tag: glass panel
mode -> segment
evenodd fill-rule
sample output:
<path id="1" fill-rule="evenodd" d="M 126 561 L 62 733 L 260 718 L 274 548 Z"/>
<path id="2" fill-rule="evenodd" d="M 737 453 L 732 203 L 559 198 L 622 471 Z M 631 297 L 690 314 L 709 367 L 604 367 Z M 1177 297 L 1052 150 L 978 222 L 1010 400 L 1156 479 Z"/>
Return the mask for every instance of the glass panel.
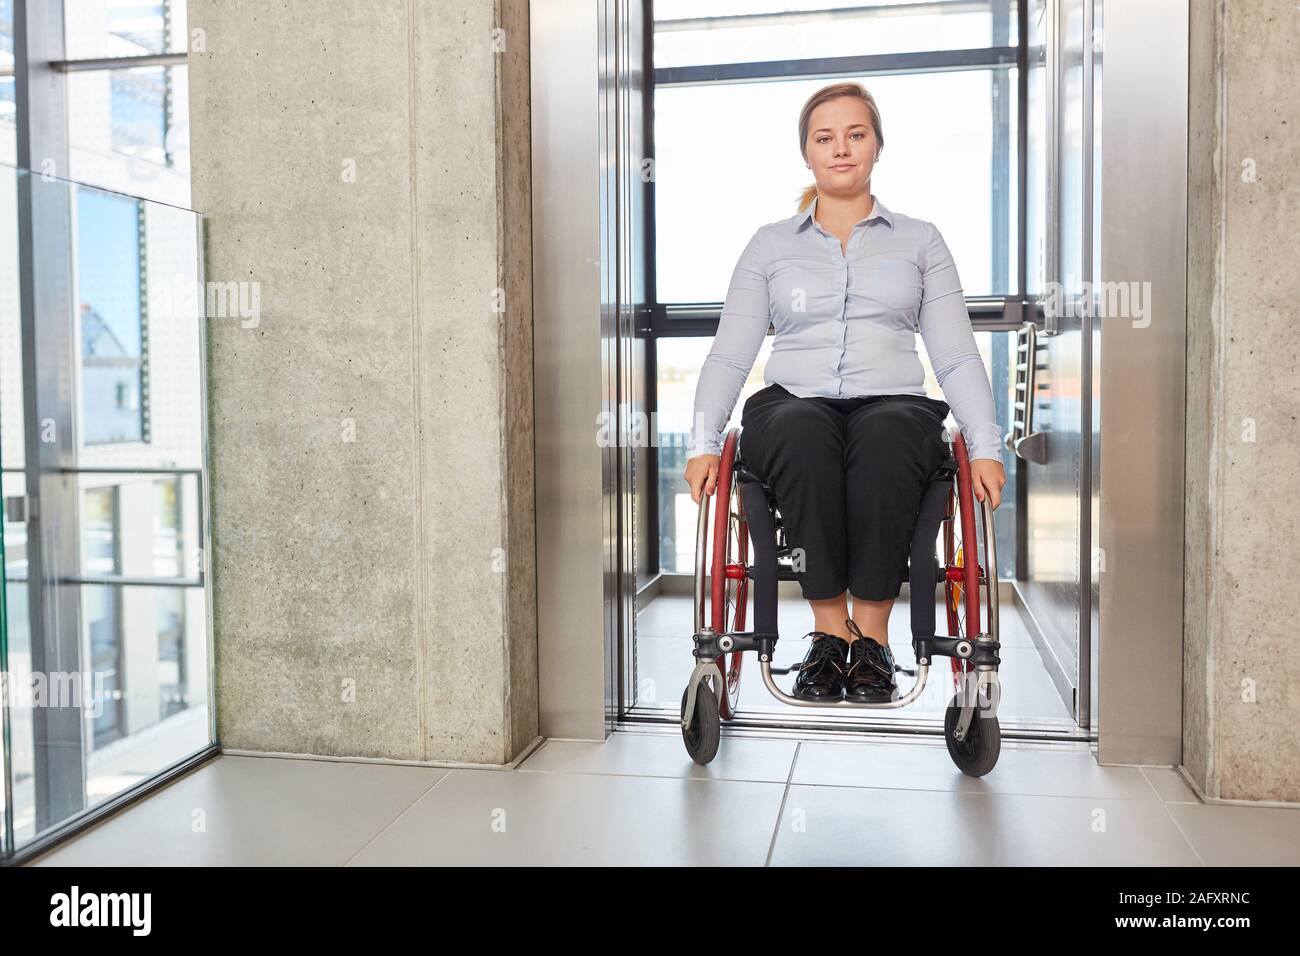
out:
<path id="1" fill-rule="evenodd" d="M 1083 184 L 1085 158 L 1083 152 L 1084 112 L 1083 108 L 1084 28 L 1084 12 L 1082 0 L 1064 0 L 1060 8 L 1062 34 L 1061 38 L 1060 171 L 1061 176 L 1059 230 L 1061 281 L 1065 295 L 1074 296 L 1080 294 L 1085 277 L 1082 241 L 1084 234 Z"/>
<path id="2" fill-rule="evenodd" d="M 111 190 L 184 207 L 190 204 L 189 157 L 188 72 L 185 66 L 79 71 L 67 75 L 69 162 L 72 178 Z"/>
<path id="3" fill-rule="evenodd" d="M 0 163 L 16 164 L 16 99 L 14 41 L 14 0 L 0 0 Z"/>
<path id="4" fill-rule="evenodd" d="M 16 232 L 18 210 L 13 167 L 0 166 L 0 247 L 0 385 L 4 389 L 0 407 L 0 461 L 8 478 L 10 468 L 16 470 L 17 491 L 10 493 L 6 484 L 6 494 L 21 493 L 25 435 L 23 405 L 19 265 Z"/>
<path id="5" fill-rule="evenodd" d="M 3 568 L 3 584 L 0 588 L 0 681 L 5 681 L 0 698 L 0 854 L 12 851 L 15 806 L 8 798 L 11 785 L 15 801 L 21 797 L 13 771 L 14 765 L 30 762 L 31 726 L 19 723 L 23 715 L 10 713 L 4 702 L 16 687 L 28 685 L 30 678 L 29 658 L 16 649 L 29 647 L 27 587 L 27 525 L 22 520 L 10 520 L 9 500 L 21 501 L 25 493 L 23 404 L 19 267 L 15 231 L 18 209 L 15 177 L 9 167 L 0 167 L 0 222 L 6 225 L 0 232 L 0 498 L 0 564 Z M 3 114 L 5 94 L 12 109 L 13 77 L 0 78 L 0 159 L 13 154 L 13 113 Z M 0 0 L 0 69 L 12 66 L 12 0 Z"/>
<path id="6" fill-rule="evenodd" d="M 24 435 L 41 434 L 32 480 L 40 480 L 39 517 L 4 522 L 7 641 L 3 648 L 14 694 L 7 710 L 14 843 L 17 847 L 210 743 L 207 592 L 201 581 L 203 509 L 202 298 L 198 284 L 198 215 L 189 210 L 130 198 L 0 165 L 0 248 L 0 451 L 6 496 L 24 496 Z M 35 337 L 26 340 L 20 319 L 17 213 L 19 203 L 33 210 Z M 24 388 L 34 392 L 37 426 L 24 420 Z M 24 383 L 23 350 L 30 352 L 38 375 Z"/>
<path id="7" fill-rule="evenodd" d="M 709 337 L 668 337 L 656 339 L 657 437 L 659 465 L 659 492 L 660 570 L 664 572 L 694 573 L 694 546 L 697 506 L 692 500 L 683 475 L 686 464 L 694 398 L 700 371 L 713 341 Z M 744 402 L 750 395 L 764 387 L 763 378 L 766 363 L 771 351 L 772 336 L 767 336 L 762 346 L 727 427 L 738 427 Z"/>
<path id="8" fill-rule="evenodd" d="M 91 644 L 98 684 L 94 687 L 95 701 L 102 701 L 100 716 L 96 718 L 93 748 L 86 758 L 86 804 L 91 807 L 206 745 L 210 741 L 208 724 L 206 627 L 202 591 L 194 588 L 85 586 L 84 592 L 115 592 L 116 617 L 103 619 L 112 623 L 111 640 L 106 629 L 101 645 Z"/>
<path id="9" fill-rule="evenodd" d="M 81 59 L 132 56 L 184 51 L 186 47 L 186 6 L 183 0 L 64 0 L 64 28 L 67 59 Z"/>
<path id="10" fill-rule="evenodd" d="M 110 109 L 112 124 L 111 146 L 114 150 L 162 164 L 169 162 L 164 145 L 167 132 L 167 81 L 169 71 L 161 67 L 145 67 L 136 69 L 108 71 L 111 90 Z"/>
<path id="11" fill-rule="evenodd" d="M 1019 130 L 1018 89 L 1020 70 L 1014 68 L 993 74 L 993 152 L 995 159 L 990 168 L 992 218 L 990 231 L 990 287 L 1008 295 L 1018 294 L 1021 282 L 1018 253 L 1020 241 L 1018 212 L 1019 206 L 1020 165 L 1017 157 Z"/>
<path id="12" fill-rule="evenodd" d="M 190 206 L 189 157 L 188 71 L 184 66 L 156 66 L 71 72 L 67 76 L 70 178 L 134 196 L 140 196 L 182 207 Z M 187 52 L 186 4 L 181 0 L 65 0 L 65 54 L 68 59 L 95 59 Z"/>
<path id="13" fill-rule="evenodd" d="M 112 575 L 120 571 L 117 542 L 117 512 L 116 489 L 110 486 L 84 490 L 82 509 L 82 520 L 83 570 L 89 574 Z"/>
<path id="14" fill-rule="evenodd" d="M 711 337 L 663 337 L 656 339 L 660 522 L 660 572 L 688 574 L 694 573 L 694 544 L 698 506 L 693 502 L 683 476 L 687 455 L 686 445 L 699 373 L 713 341 Z M 974 336 L 992 384 L 996 416 L 1005 435 L 1012 428 L 1015 332 L 977 331 Z M 1018 478 L 1018 459 L 1008 453 L 1002 456 L 1009 476 L 995 520 L 1000 577 L 1014 578 L 1016 533 L 1015 484 Z M 763 376 L 772 341 L 768 336 L 738 399 L 727 428 L 738 426 L 745 399 L 764 386 Z M 944 398 L 934 375 L 920 335 L 915 335 L 916 347 L 925 371 L 925 390 L 930 397 Z M 955 425 L 955 419 L 950 415 L 948 425 Z"/>
<path id="15" fill-rule="evenodd" d="M 97 750 L 122 737 L 126 731 L 122 716 L 123 674 L 119 590 L 109 586 L 86 585 L 82 587 L 83 613 L 87 630 L 91 672 L 94 676 L 91 704 L 91 718 L 93 725 L 92 747 Z"/>
<path id="16" fill-rule="evenodd" d="M 938 0 L 921 4 L 908 0 L 878 0 L 874 3 L 851 0 L 655 0 L 655 68 L 702 64 L 750 62 L 979 48 L 1016 44 L 1015 4 L 1009 0 Z"/>
<path id="17" fill-rule="evenodd" d="M 178 577 L 183 575 L 183 538 L 179 488 L 179 482 L 177 478 L 152 481 L 153 503 L 153 574 L 159 577 Z"/>
<path id="18" fill-rule="evenodd" d="M 158 637 L 158 687 L 159 719 L 162 720 L 185 709 L 188 705 L 184 647 L 186 626 L 184 593 L 180 588 L 167 589 L 154 589 L 157 633 Z"/>
<path id="19" fill-rule="evenodd" d="M 1042 292 L 1048 271 L 1045 224 L 1047 212 L 1046 206 L 1048 150 L 1048 121 L 1046 49 L 1047 35 L 1047 0 L 1031 0 L 1028 63 L 1027 150 L 1026 255 L 1027 263 L 1026 296 L 1036 296 Z"/>
<path id="20" fill-rule="evenodd" d="M 655 192 L 657 297 L 660 302 L 721 302 L 737 258 L 758 226 L 794 215 L 799 191 L 812 181 L 798 148 L 797 121 L 801 105 L 826 79 L 712 84 L 705 86 L 657 88 L 655 93 L 656 187 Z M 873 76 L 863 80 L 881 109 L 886 145 L 872 178 L 872 190 L 892 210 L 936 223 L 954 255 L 967 296 L 1014 292 L 1005 262 L 1013 240 L 1007 216 L 994 217 L 994 209 L 1014 200 L 1016 178 L 1014 140 L 1006 121 L 996 121 L 995 89 L 1013 89 L 1005 70 L 995 85 L 996 70 Z M 1008 198 L 994 197 L 994 179 L 1008 183 Z M 699 217 L 708 216 L 709 228 L 700 229 Z"/>
<path id="21" fill-rule="evenodd" d="M 144 317 L 142 293 L 140 201 L 128 197 L 91 190 L 77 192 L 78 281 L 81 346 L 82 440 L 87 445 L 147 441 L 146 383 L 144 377 Z"/>

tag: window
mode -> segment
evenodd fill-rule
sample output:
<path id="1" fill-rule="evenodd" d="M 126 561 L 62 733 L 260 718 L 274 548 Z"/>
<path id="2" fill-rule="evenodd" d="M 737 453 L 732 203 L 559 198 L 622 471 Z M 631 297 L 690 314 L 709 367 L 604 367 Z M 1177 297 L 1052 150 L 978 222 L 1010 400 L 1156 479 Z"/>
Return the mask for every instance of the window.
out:
<path id="1" fill-rule="evenodd" d="M 81 346 L 82 441 L 87 445 L 148 441 L 148 426 L 145 372 L 145 325 L 143 308 L 141 258 L 141 209 L 137 200 L 92 190 L 77 190 L 77 260 Z"/>
<path id="2" fill-rule="evenodd" d="M 162 0 L 65 0 L 65 40 L 67 57 L 74 59 L 124 57 L 173 52 L 178 48 L 174 38 L 173 22 L 178 13 L 183 14 L 185 5 Z"/>
<path id="3" fill-rule="evenodd" d="M 171 157 L 167 149 L 168 119 L 168 96 L 169 70 L 165 68 L 141 68 L 137 69 L 110 71 L 111 94 L 112 148 L 118 152 L 148 160 L 161 165 L 170 165 Z"/>
<path id="4" fill-rule="evenodd" d="M 124 735 L 121 709 L 122 693 L 122 657 L 119 590 L 112 585 L 94 585 L 82 587 L 83 614 L 87 634 L 93 680 L 92 694 L 93 746 L 98 749 Z M 83 568 L 86 574 L 113 575 L 119 573 L 117 488 L 112 487 L 88 488 L 83 494 Z"/>
<path id="5" fill-rule="evenodd" d="M 158 646 L 158 674 L 159 720 L 184 710 L 188 706 L 185 675 L 185 633 L 186 623 L 184 590 L 178 587 L 166 588 L 153 588 Z M 174 477 L 153 482 L 154 523 L 153 572 L 159 578 L 184 576 L 183 516 L 180 477 Z"/>
<path id="6" fill-rule="evenodd" d="M 778 61 L 788 63 L 808 59 L 976 49 L 1015 43 L 1015 4 L 1009 2 L 957 0 L 933 0 L 924 3 L 902 0 L 654 0 L 655 34 L 654 64 L 657 70 L 688 66 Z"/>
<path id="7" fill-rule="evenodd" d="M 66 76 L 70 178 L 134 196 L 140 196 L 184 207 L 190 204 L 188 157 L 188 77 L 186 58 L 188 30 L 185 3 L 178 0 L 65 0 L 64 19 L 65 56 L 74 66 Z M 102 61 L 75 67 L 78 60 Z"/>
<path id="8" fill-rule="evenodd" d="M 674 573 L 693 573 L 697 509 L 683 477 L 687 457 L 694 393 L 702 365 L 712 343 L 709 337 L 663 337 L 656 341 L 657 445 L 659 460 L 659 482 L 658 489 L 660 541 L 660 571 Z M 763 372 L 772 347 L 770 336 L 762 346 L 727 427 L 739 426 L 740 411 L 749 396 L 763 387 Z"/>
<path id="9" fill-rule="evenodd" d="M 652 223 L 650 329 L 657 370 L 650 407 L 658 414 L 659 571 L 692 573 L 696 510 L 682 477 L 695 383 L 713 337 L 734 263 L 757 227 L 794 215 L 799 192 L 813 180 L 797 144 L 797 114 L 810 93 L 833 81 L 862 81 L 880 105 L 885 142 L 871 188 L 892 210 L 937 223 L 953 253 L 968 299 L 984 300 L 973 311 L 976 338 L 990 374 L 999 419 L 1011 428 L 1014 335 L 1003 318 L 1003 299 L 1022 299 L 1026 279 L 1041 273 L 1042 204 L 1033 203 L 1024 179 L 1043 175 L 1033 155 L 1045 143 L 1041 119 L 1021 129 L 1021 109 L 1033 119 L 1042 96 L 1042 58 L 1034 51 L 1035 11 L 1010 0 L 876 0 L 655 0 L 652 86 L 654 175 L 648 187 Z M 1011 458 L 1003 494 L 1005 520 L 998 522 L 999 574 L 1014 575 L 1016 464 Z M 737 426 L 745 397 L 761 387 L 770 341 L 763 346 L 730 422 Z M 928 393 L 942 397 L 926 360 Z"/>
<path id="10" fill-rule="evenodd" d="M 177 762 L 211 748 L 208 586 L 205 570 L 205 500 L 202 371 L 205 324 L 186 290 L 197 287 L 201 274 L 200 219 L 189 207 L 186 13 L 184 0 L 62 0 L 62 19 L 34 17 L 27 22 L 34 49 L 52 51 L 54 71 L 15 58 L 14 0 L 0 0 L 0 169 L 0 222 L 10 227 L 0 242 L 0 435 L 5 497 L 21 500 L 28 483 L 46 473 L 63 475 L 39 500 L 47 548 L 27 548 L 27 524 L 7 509 L 3 526 L 6 576 L 0 647 L 19 687 L 47 674 L 78 695 L 79 713 L 50 718 L 51 710 L 12 696 L 3 701 L 6 734 L 0 745 L 6 808 L 0 816 L 0 858 Z M 51 423 L 59 424 L 57 458 L 48 472 L 26 452 Z M 17 168 L 18 143 L 42 161 L 36 174 Z M 33 257 L 19 256 L 23 222 L 29 223 Z M 17 91 L 26 91 L 31 110 L 17 123 Z M 66 115 L 66 137 L 44 122 L 51 115 Z M 31 321 L 48 324 L 49 334 L 24 337 Z M 38 283 L 39 297 L 19 297 L 25 282 Z M 40 388 L 55 376 L 67 386 Z M 22 82 L 39 69 L 42 82 Z"/>
<path id="11" fill-rule="evenodd" d="M 798 149 L 797 117 L 804 100 L 829 80 L 819 79 L 724 83 L 655 90 L 655 156 L 656 296 L 660 303 L 722 302 L 734 263 L 757 227 L 795 214 L 798 193 L 813 180 Z M 862 81 L 877 100 L 884 124 L 885 146 L 872 178 L 872 189 L 890 209 L 937 223 L 952 251 L 968 296 L 1016 293 L 1013 206 L 1015 170 L 1010 144 L 1016 134 L 1014 121 L 999 128 L 994 105 L 1016 87 L 1014 68 L 844 78 Z M 710 227 L 701 230 L 698 219 L 707 214 Z"/>
<path id="12" fill-rule="evenodd" d="M 935 0 L 930 3 L 754 0 L 660 1 L 654 6 L 654 267 L 656 304 L 720 303 L 735 260 L 757 226 L 794 215 L 799 192 L 812 181 L 798 147 L 798 111 L 810 93 L 832 81 L 861 81 L 873 94 L 881 111 L 885 145 L 871 185 L 889 208 L 937 223 L 954 254 L 968 297 L 1019 294 L 1018 249 L 1018 15 L 1014 0 Z M 709 229 L 698 228 L 700 216 L 708 215 Z"/>

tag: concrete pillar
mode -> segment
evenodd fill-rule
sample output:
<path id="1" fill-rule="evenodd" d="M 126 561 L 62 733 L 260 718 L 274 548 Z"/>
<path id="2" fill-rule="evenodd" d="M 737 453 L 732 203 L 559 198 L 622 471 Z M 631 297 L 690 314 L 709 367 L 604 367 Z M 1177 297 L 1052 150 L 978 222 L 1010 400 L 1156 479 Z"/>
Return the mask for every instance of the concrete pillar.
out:
<path id="1" fill-rule="evenodd" d="M 525 0 L 491 2 L 190 0 L 193 197 L 207 219 L 207 280 L 242 284 L 243 314 L 209 317 L 216 700 L 219 740 L 228 749 L 497 764 L 511 760 L 535 738 L 537 726 L 531 359 L 528 30 Z"/>
<path id="2" fill-rule="evenodd" d="M 1208 798 L 1300 802 L 1300 659 L 1295 642 L 1294 553 L 1300 534 L 1300 509 L 1296 505 L 1300 456 L 1295 375 L 1300 359 L 1293 304 L 1300 299 L 1295 236 L 1300 185 L 1300 16 L 1291 0 L 1219 0 L 1192 3 L 1189 115 L 1186 610 L 1184 708 L 1184 766 Z"/>

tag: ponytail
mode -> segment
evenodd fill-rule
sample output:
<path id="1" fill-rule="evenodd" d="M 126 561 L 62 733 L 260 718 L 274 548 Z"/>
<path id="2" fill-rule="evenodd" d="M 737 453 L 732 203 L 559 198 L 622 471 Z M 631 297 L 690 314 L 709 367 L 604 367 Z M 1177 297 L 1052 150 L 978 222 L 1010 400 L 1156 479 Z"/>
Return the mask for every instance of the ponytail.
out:
<path id="1" fill-rule="evenodd" d="M 815 183 L 806 187 L 801 191 L 797 205 L 797 212 L 802 212 L 808 207 L 817 195 L 817 187 Z"/>

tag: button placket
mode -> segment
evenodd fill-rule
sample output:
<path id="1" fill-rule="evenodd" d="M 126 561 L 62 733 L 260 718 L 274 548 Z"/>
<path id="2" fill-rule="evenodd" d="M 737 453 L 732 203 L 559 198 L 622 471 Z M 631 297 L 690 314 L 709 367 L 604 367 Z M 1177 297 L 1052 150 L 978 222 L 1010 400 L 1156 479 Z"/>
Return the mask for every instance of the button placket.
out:
<path id="1" fill-rule="evenodd" d="M 848 346 L 849 336 L 849 261 L 853 259 L 853 253 L 862 234 L 857 231 L 862 222 L 857 222 L 849 236 L 849 248 L 841 248 L 839 239 L 836 239 L 836 250 L 840 252 L 840 360 L 836 364 L 836 387 L 840 395 L 844 395 L 844 356 L 849 354 Z"/>
<path id="2" fill-rule="evenodd" d="M 839 319 L 839 354 L 837 362 L 837 395 L 843 398 L 843 365 L 847 352 L 847 308 L 849 277 L 849 259 L 859 233 L 855 224 L 846 248 L 842 247 L 837 237 L 832 237 L 839 256 L 840 301 L 841 309 Z"/>

